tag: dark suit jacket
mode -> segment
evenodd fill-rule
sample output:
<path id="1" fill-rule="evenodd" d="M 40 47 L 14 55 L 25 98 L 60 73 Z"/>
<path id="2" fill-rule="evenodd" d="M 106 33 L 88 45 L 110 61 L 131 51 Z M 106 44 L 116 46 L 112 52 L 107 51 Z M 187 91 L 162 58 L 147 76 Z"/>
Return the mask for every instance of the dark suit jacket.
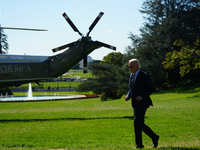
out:
<path id="1" fill-rule="evenodd" d="M 150 96 L 154 91 L 154 87 L 147 73 L 141 70 L 140 70 L 138 74 L 133 87 L 132 86 L 131 77 L 132 73 L 131 73 L 129 81 L 129 90 L 127 96 L 132 99 L 132 107 L 135 108 L 147 108 L 151 105 L 153 106 L 152 100 L 151 100 Z M 142 100 L 140 101 L 138 101 L 135 99 L 137 96 L 141 96 Z"/>

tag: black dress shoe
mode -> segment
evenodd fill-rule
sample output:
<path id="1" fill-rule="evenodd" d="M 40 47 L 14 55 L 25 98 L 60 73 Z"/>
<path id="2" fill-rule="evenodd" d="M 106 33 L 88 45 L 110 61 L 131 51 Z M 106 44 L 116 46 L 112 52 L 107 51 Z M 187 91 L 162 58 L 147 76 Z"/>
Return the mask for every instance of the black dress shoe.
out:
<path id="1" fill-rule="evenodd" d="M 158 134 L 152 141 L 153 141 L 153 148 L 157 148 L 158 144 L 159 136 Z"/>
<path id="2" fill-rule="evenodd" d="M 135 149 L 136 148 L 140 148 L 141 149 L 145 147 L 142 145 L 136 145 Z"/>

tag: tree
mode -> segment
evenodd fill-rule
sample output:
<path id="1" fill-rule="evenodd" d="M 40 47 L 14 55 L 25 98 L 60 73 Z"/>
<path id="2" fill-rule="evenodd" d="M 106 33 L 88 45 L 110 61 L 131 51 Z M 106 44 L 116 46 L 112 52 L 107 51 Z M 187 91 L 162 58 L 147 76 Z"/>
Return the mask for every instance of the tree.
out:
<path id="1" fill-rule="evenodd" d="M 198 38 L 192 47 L 187 43 L 185 43 L 181 40 L 178 40 L 175 42 L 174 43 L 175 46 L 180 47 L 180 49 L 179 51 L 175 50 L 172 52 L 168 52 L 166 55 L 165 61 L 163 62 L 165 69 L 172 69 L 176 67 L 178 65 L 180 69 L 180 75 L 183 77 L 185 74 L 190 72 L 191 70 L 198 69 L 200 68 L 200 42 Z"/>
<path id="2" fill-rule="evenodd" d="M 8 47 L 7 38 L 7 34 L 6 36 L 3 29 L 0 29 L 0 54 L 4 54 L 8 52 Z"/>
<path id="3" fill-rule="evenodd" d="M 90 78 L 86 81 L 82 82 L 83 83 L 79 85 L 78 91 L 82 92 L 91 91 L 94 93 L 99 94 L 101 94 L 101 100 L 103 101 L 109 99 L 118 99 L 128 91 L 128 84 L 129 74 L 126 73 L 121 69 L 122 68 L 115 65 L 107 64 L 93 64 L 92 66 L 91 64 L 92 74 L 96 76 L 96 78 Z"/>
<path id="4" fill-rule="evenodd" d="M 8 88 L 1 88 L 0 90 L 0 94 L 4 95 L 8 94 L 9 95 L 13 95 L 12 91 Z"/>
<path id="5" fill-rule="evenodd" d="M 132 57 L 136 57 L 140 62 L 143 69 L 148 72 L 155 86 L 162 86 L 163 83 L 166 82 L 166 78 L 167 74 L 172 77 L 170 82 L 173 84 L 177 83 L 180 79 L 179 74 L 179 70 L 176 66 L 173 71 L 164 69 L 162 62 L 165 61 L 166 53 L 171 52 L 177 47 L 173 44 L 176 40 L 181 39 L 185 42 L 186 41 L 192 43 L 199 37 L 200 33 L 200 21 L 199 17 L 200 13 L 200 4 L 199 0 L 153 0 L 145 0 L 142 7 L 140 11 L 144 16 L 145 22 L 143 27 L 139 29 L 141 33 L 140 37 L 136 36 L 131 33 L 129 38 L 132 40 L 132 46 L 129 47 L 129 54 L 133 54 Z"/>
<path id="6" fill-rule="evenodd" d="M 119 52 L 112 52 L 108 54 L 108 55 L 103 57 L 103 61 L 100 63 L 107 64 L 112 64 L 117 66 L 120 67 L 124 64 L 122 62 L 123 58 L 123 54 L 122 54 Z"/>
<path id="7" fill-rule="evenodd" d="M 80 63 L 78 63 L 71 69 L 76 69 L 74 70 L 78 69 L 76 70 L 80 69 Z"/>
<path id="8" fill-rule="evenodd" d="M 90 66 L 94 64 L 98 64 L 102 61 L 100 60 L 94 60 L 88 63 L 88 70 L 91 70 L 91 67 Z"/>

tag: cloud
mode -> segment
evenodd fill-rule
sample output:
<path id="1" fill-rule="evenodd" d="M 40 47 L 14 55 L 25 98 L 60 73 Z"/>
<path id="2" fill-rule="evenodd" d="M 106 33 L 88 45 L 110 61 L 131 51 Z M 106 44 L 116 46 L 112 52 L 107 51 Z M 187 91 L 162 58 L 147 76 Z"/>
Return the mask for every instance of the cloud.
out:
<path id="1" fill-rule="evenodd" d="M 108 30 L 108 33 L 114 33 L 116 32 L 112 30 Z"/>

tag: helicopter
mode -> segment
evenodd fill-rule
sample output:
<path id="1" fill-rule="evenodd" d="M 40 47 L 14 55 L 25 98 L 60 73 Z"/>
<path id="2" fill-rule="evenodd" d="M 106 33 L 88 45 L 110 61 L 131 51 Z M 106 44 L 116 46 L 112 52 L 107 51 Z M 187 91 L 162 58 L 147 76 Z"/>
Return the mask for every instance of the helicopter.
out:
<path id="1" fill-rule="evenodd" d="M 61 50 L 65 50 L 63 52 L 56 55 L 50 56 L 44 56 L 22 55 L 0 55 L 0 88 L 3 88 L 13 86 L 19 86 L 26 83 L 36 82 L 40 86 L 39 81 L 48 79 L 53 78 L 57 78 L 65 73 L 83 59 L 84 64 L 83 71 L 85 73 L 87 73 L 87 55 L 96 49 L 101 48 L 99 47 L 104 47 L 108 48 L 112 50 L 116 50 L 116 47 L 99 41 L 93 41 L 89 35 L 90 33 L 101 18 L 104 13 L 100 12 L 89 28 L 88 32 L 85 37 L 77 28 L 65 12 L 63 16 L 68 23 L 74 31 L 78 33 L 82 37 L 79 39 L 71 43 L 52 49 L 53 52 L 57 52 Z"/>

